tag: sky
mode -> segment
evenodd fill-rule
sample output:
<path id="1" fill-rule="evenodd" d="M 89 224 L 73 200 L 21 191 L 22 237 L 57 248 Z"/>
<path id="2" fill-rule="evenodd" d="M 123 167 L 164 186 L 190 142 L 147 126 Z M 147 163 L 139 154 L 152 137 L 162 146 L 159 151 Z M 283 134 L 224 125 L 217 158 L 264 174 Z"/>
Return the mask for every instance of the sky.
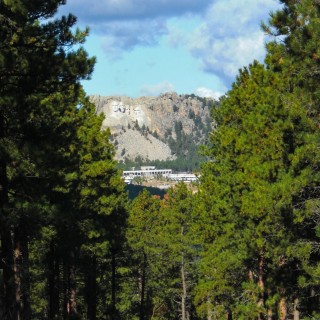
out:
<path id="1" fill-rule="evenodd" d="M 265 43 L 270 40 L 262 32 L 260 26 L 262 21 L 267 22 L 270 12 L 277 10 L 280 6 L 278 0 L 69 0 L 59 10 L 59 14 L 73 13 L 78 19 L 77 26 L 82 29 L 88 26 L 91 31 L 84 46 L 90 56 L 95 56 L 97 60 L 91 80 L 82 82 L 88 95 L 97 94 L 104 96 L 123 95 L 134 98 L 141 96 L 156 96 L 163 93 L 175 91 L 179 94 L 195 94 L 202 97 L 212 97 L 217 98 L 225 93 L 231 86 L 240 68 L 249 64 L 255 59 L 263 62 L 265 51 Z"/>

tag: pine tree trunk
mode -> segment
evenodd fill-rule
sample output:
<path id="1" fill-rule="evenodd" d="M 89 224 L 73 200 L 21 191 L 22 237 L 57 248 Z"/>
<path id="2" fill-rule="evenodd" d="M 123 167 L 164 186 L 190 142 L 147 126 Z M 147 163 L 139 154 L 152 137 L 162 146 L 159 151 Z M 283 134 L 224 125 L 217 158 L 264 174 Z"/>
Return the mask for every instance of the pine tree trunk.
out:
<path id="1" fill-rule="evenodd" d="M 29 263 L 28 236 L 27 235 L 26 225 L 22 219 L 19 226 L 15 231 L 14 252 L 15 285 L 16 293 L 16 300 L 17 310 L 20 311 L 20 318 L 24 320 L 31 320 L 30 291 L 30 286 Z"/>
<path id="2" fill-rule="evenodd" d="M 273 320 L 273 311 L 272 306 L 268 306 L 267 311 L 267 320 Z M 268 295 L 270 295 L 270 291 L 268 291 Z"/>
<path id="3" fill-rule="evenodd" d="M 15 285 L 13 267 L 13 250 L 11 226 L 7 217 L 6 207 L 8 204 L 8 186 L 7 167 L 7 163 L 4 158 L 0 158 L 0 229 L 1 249 L 0 249 L 2 257 L 3 281 L 1 290 L 3 294 L 2 294 L 1 300 L 3 319 L 15 319 L 16 308 L 15 303 Z M 0 109 L 0 140 L 5 139 L 5 126 L 4 113 L 2 109 Z"/>
<path id="4" fill-rule="evenodd" d="M 287 320 L 287 304 L 286 299 L 284 295 L 281 295 L 281 297 L 279 303 L 279 320 Z M 281 291 L 285 291 L 283 288 Z"/>
<path id="5" fill-rule="evenodd" d="M 5 159 L 4 158 L 0 158 L 0 208 L 1 212 L 0 221 L 3 222 L 4 217 L 4 213 L 3 211 L 4 207 L 8 202 L 8 185 L 7 168 L 7 164 Z M 4 117 L 3 111 L 0 108 L 0 140 L 2 140 L 5 138 Z"/>
<path id="6" fill-rule="evenodd" d="M 296 298 L 294 301 L 294 307 L 293 316 L 293 320 L 300 320 L 300 313 L 298 307 L 299 309 L 299 302 L 300 304 L 299 298 Z"/>
<path id="7" fill-rule="evenodd" d="M 68 294 L 69 296 L 68 287 L 68 276 L 67 272 L 68 268 L 66 263 L 67 262 L 63 261 L 63 319 L 67 319 L 68 312 Z"/>
<path id="8" fill-rule="evenodd" d="M 48 257 L 48 276 L 49 298 L 49 319 L 52 320 L 57 318 L 59 314 L 59 283 L 60 273 L 59 262 L 58 258 L 56 254 L 56 250 L 55 246 L 54 241 L 51 241 L 50 246 Z"/>
<path id="9" fill-rule="evenodd" d="M 229 309 L 227 316 L 227 320 L 233 320 L 232 313 Z"/>
<path id="10" fill-rule="evenodd" d="M 17 309 L 16 306 L 15 287 L 15 283 L 13 267 L 13 248 L 11 232 L 10 228 L 3 225 L 1 225 L 2 229 L 1 240 L 2 249 L 3 269 L 3 303 L 2 301 L 3 309 L 3 320 L 10 319 L 16 319 L 16 313 Z"/>
<path id="11" fill-rule="evenodd" d="M 144 252 L 143 257 L 143 259 L 140 277 L 139 281 L 140 293 L 140 313 L 139 320 L 144 320 L 145 316 L 145 291 L 146 273 L 146 255 Z"/>
<path id="12" fill-rule="evenodd" d="M 87 280 L 86 287 L 87 295 L 86 293 L 87 307 L 87 316 L 88 320 L 95 320 L 96 318 L 97 299 L 96 298 L 97 294 L 96 273 L 96 257 L 93 257 L 89 258 L 89 267 L 87 271 Z"/>
<path id="13" fill-rule="evenodd" d="M 66 315 L 65 319 L 76 319 L 78 315 L 77 308 L 76 298 L 75 279 L 75 268 L 73 264 L 73 262 L 70 266 L 70 264 L 66 265 L 66 269 L 64 273 L 65 275 L 66 284 L 65 297 L 65 303 Z"/>
<path id="14" fill-rule="evenodd" d="M 187 290 L 185 275 L 184 264 L 184 258 L 182 255 L 181 267 L 181 271 L 182 289 L 181 301 L 182 313 L 182 320 L 187 320 L 187 310 L 186 306 Z"/>
<path id="15" fill-rule="evenodd" d="M 264 265 L 264 249 L 261 249 L 258 259 L 258 281 L 259 293 L 258 310 L 260 310 L 263 308 L 264 304 L 264 295 L 265 291 L 264 280 L 264 269 L 263 271 Z M 259 320 L 263 319 L 263 316 L 260 312 L 258 318 Z"/>
<path id="16" fill-rule="evenodd" d="M 48 283 L 48 295 L 49 303 L 48 301 L 49 307 L 49 318 L 50 320 L 54 319 L 54 318 L 56 314 L 56 310 L 54 307 L 55 303 L 54 302 L 54 290 L 55 286 L 54 267 L 54 245 L 52 240 L 50 244 L 48 256 Z"/>
<path id="17" fill-rule="evenodd" d="M 21 319 L 21 313 L 23 308 L 22 299 L 22 279 L 21 275 L 22 261 L 22 255 L 20 242 L 20 238 L 18 228 L 16 228 L 14 234 L 14 250 L 13 269 L 14 273 L 15 291 L 15 299 L 16 319 L 19 320 Z"/>
<path id="18" fill-rule="evenodd" d="M 21 245 L 23 256 L 23 285 L 22 290 L 23 294 L 22 298 L 23 302 L 23 319 L 26 320 L 31 320 L 31 312 L 30 291 L 30 271 L 29 266 L 30 268 L 29 259 L 29 243 L 28 238 L 27 238 L 24 233 L 24 237 L 22 242 Z"/>
<path id="19" fill-rule="evenodd" d="M 112 289 L 111 296 L 111 308 L 112 318 L 115 319 L 117 318 L 116 311 L 116 255 L 114 250 L 112 250 L 111 253 L 111 266 L 112 270 L 111 281 L 111 291 Z"/>
<path id="20" fill-rule="evenodd" d="M 70 289 L 69 287 L 69 289 L 70 297 L 69 295 L 70 313 L 70 319 L 74 319 L 78 317 L 77 305 L 76 294 L 76 275 L 75 266 L 73 263 L 70 269 L 69 282 Z"/>
<path id="21" fill-rule="evenodd" d="M 207 320 L 211 320 L 213 319 L 212 316 L 212 306 L 210 298 L 208 298 L 207 307 Z"/>
<path id="22" fill-rule="evenodd" d="M 20 225 L 13 230 L 8 227 L 3 226 L 1 233 L 3 278 L 2 290 L 4 299 L 1 303 L 3 311 L 2 319 L 31 320 L 30 293 L 29 262 L 28 239 L 23 221 Z"/>
<path id="23" fill-rule="evenodd" d="M 182 320 L 187 320 L 189 319 L 189 315 L 187 307 L 187 287 L 185 269 L 185 267 L 184 256 L 182 252 L 181 263 L 181 272 L 182 290 L 181 300 L 182 314 Z M 181 237 L 183 237 L 184 233 L 184 229 L 182 225 L 181 230 Z"/>
<path id="24" fill-rule="evenodd" d="M 212 313 L 210 308 L 208 306 L 207 315 L 207 320 L 212 320 Z"/>

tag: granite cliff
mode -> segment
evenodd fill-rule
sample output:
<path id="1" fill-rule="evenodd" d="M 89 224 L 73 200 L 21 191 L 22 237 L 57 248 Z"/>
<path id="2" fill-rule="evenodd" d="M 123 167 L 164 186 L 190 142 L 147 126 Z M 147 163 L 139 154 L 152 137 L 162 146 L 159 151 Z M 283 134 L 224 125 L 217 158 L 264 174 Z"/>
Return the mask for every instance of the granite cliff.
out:
<path id="1" fill-rule="evenodd" d="M 133 160 L 138 157 L 146 161 L 151 160 L 173 160 L 182 155 L 189 156 L 192 149 L 190 143 L 198 145 L 204 142 L 211 128 L 210 113 L 209 109 L 215 102 L 211 99 L 198 97 L 194 95 L 179 95 L 175 93 L 166 93 L 156 97 L 146 97 L 132 98 L 121 96 L 91 96 L 90 99 L 96 106 L 97 114 L 103 113 L 105 117 L 103 124 L 104 128 L 110 128 L 112 135 L 112 139 L 116 147 L 116 159 L 120 161 L 127 159 Z M 183 141 L 188 145 L 182 147 Z M 178 150 L 179 148 L 183 147 L 185 150 Z"/>

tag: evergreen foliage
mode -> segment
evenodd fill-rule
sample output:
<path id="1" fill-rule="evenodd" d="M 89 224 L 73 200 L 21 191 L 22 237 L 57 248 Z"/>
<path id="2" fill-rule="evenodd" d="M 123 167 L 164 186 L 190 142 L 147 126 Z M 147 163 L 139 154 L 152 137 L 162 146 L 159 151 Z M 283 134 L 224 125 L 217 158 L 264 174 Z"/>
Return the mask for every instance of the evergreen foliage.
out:
<path id="1" fill-rule="evenodd" d="M 158 197 L 153 196 L 145 190 L 133 200 L 129 215 L 127 236 L 131 260 L 128 272 L 131 280 L 127 282 L 126 290 L 130 289 L 128 283 L 131 283 L 130 295 L 136 297 L 136 300 L 130 299 L 132 305 L 128 305 L 123 319 L 197 319 L 193 302 L 193 290 L 196 280 L 196 270 L 195 249 L 192 225 L 193 203 L 193 197 L 185 184 L 181 184 L 170 190 L 163 200 Z"/>
<path id="2" fill-rule="evenodd" d="M 80 80 L 88 79 L 93 69 L 94 58 L 89 58 L 81 46 L 89 31 L 74 29 L 76 18 L 71 15 L 57 19 L 52 18 L 63 1 L 6 1 L 0 3 L 1 35 L 0 64 L 1 73 L 0 86 L 0 249 L 1 254 L 0 319 L 31 319 L 78 318 L 85 314 L 92 319 L 106 312 L 106 308 L 110 307 L 110 318 L 115 318 L 115 270 L 106 260 L 108 256 L 116 257 L 121 247 L 123 232 L 119 227 L 124 225 L 126 198 L 122 181 L 113 158 L 114 151 L 108 140 L 109 133 L 101 131 L 102 118 L 95 116 L 94 109 L 82 92 Z M 107 269 L 113 269 L 109 271 L 113 284 L 109 286 L 97 284 L 101 273 L 107 274 Z M 98 303 L 92 294 L 98 288 L 103 292 L 111 291 Z M 104 302 L 111 296 L 109 305 Z M 76 44 L 79 49 L 72 49 Z M 84 285 L 81 279 L 86 279 Z"/>
<path id="3" fill-rule="evenodd" d="M 94 63 L 81 46 L 89 32 L 74 29 L 76 20 L 74 16 L 52 18 L 64 0 L 30 1 L 5 0 L 0 2 L 0 300 L 0 319 L 8 320 L 55 319 L 183 319 L 250 319 L 255 320 L 320 319 L 320 294 L 319 272 L 320 266 L 319 161 L 320 5 L 316 0 L 282 1 L 283 7 L 271 15 L 269 23 L 262 25 L 265 31 L 275 36 L 276 40 L 268 44 L 265 65 L 255 62 L 240 70 L 231 89 L 212 110 L 212 118 L 205 121 L 191 112 L 189 116 L 201 134 L 211 131 L 209 142 L 202 149 L 206 160 L 201 169 L 201 182 L 195 195 L 183 184 L 179 184 L 161 197 L 142 190 L 130 203 L 114 157 L 109 130 L 101 131 L 102 117 L 96 115 L 80 84 L 80 80 L 89 79 Z M 166 135 L 177 152 L 176 164 L 188 171 L 200 162 L 191 146 L 197 134 L 185 135 L 180 121 Z M 158 167 L 173 167 L 168 163 L 152 162 Z M 149 128 L 140 128 L 147 133 Z"/>
<path id="4" fill-rule="evenodd" d="M 264 30 L 281 37 L 281 41 L 269 43 L 265 67 L 255 62 L 247 68 L 241 70 L 232 88 L 221 101 L 221 107 L 214 110 L 213 117 L 217 127 L 211 136 L 211 145 L 205 152 L 212 159 L 203 166 L 199 198 L 199 224 L 204 227 L 199 234 L 204 242 L 200 271 L 200 279 L 196 292 L 196 298 L 201 314 L 219 318 L 252 319 L 281 319 L 318 316 L 319 308 L 317 272 L 319 266 L 318 235 L 318 214 L 317 210 L 319 177 L 317 168 L 319 164 L 319 131 L 316 117 L 318 106 L 318 68 L 317 51 L 319 47 L 319 4 L 315 1 L 283 1 L 283 9 L 271 15 L 270 24 L 264 26 Z"/>

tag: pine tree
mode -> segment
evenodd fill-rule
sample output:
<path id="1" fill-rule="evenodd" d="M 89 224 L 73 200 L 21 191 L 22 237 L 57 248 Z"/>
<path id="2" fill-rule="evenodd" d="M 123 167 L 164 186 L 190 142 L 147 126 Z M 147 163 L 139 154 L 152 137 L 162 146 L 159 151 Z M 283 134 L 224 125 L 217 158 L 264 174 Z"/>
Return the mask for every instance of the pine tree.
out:
<path id="1" fill-rule="evenodd" d="M 128 221 L 127 239 L 131 254 L 132 262 L 131 273 L 133 288 L 131 288 L 131 306 L 127 307 L 126 313 L 135 315 L 141 320 L 150 318 L 158 308 L 157 302 L 153 300 L 160 283 L 155 279 L 159 279 L 156 271 L 159 264 L 159 250 L 157 233 L 161 218 L 160 210 L 161 206 L 160 199 L 152 197 L 145 188 L 133 201 L 130 210 Z"/>
<path id="2" fill-rule="evenodd" d="M 44 191 L 49 187 L 52 170 L 50 172 L 50 151 L 56 147 L 58 142 L 55 138 L 56 129 L 64 125 L 59 122 L 65 111 L 63 107 L 67 104 L 57 105 L 52 110 L 45 100 L 57 93 L 66 98 L 74 108 L 79 95 L 80 81 L 89 77 L 93 69 L 94 59 L 89 59 L 85 51 L 81 48 L 75 51 L 69 50 L 73 45 L 83 43 L 88 31 L 70 31 L 76 21 L 73 15 L 51 20 L 58 7 L 64 1 L 6 1 L 0 3 L 1 37 L 0 60 L 1 77 L 0 82 L 0 208 L 1 268 L 3 272 L 3 280 L 1 286 L 1 319 L 30 319 L 31 315 L 29 298 L 28 261 L 28 241 L 32 233 L 32 224 L 45 212 L 49 202 Z"/>
<path id="3" fill-rule="evenodd" d="M 79 144 L 77 149 L 80 156 L 79 167 L 79 173 L 77 191 L 79 195 L 78 200 L 74 204 L 79 206 L 79 212 L 81 212 L 84 218 L 80 223 L 82 232 L 85 237 L 81 246 L 83 254 L 92 264 L 87 271 L 89 278 L 96 265 L 96 269 L 97 279 L 102 277 L 101 271 L 111 278 L 111 288 L 102 288 L 100 285 L 100 294 L 104 291 L 111 291 L 111 302 L 109 306 L 101 306 L 103 314 L 109 313 L 111 319 L 118 318 L 117 301 L 117 292 L 119 285 L 119 280 L 117 274 L 117 268 L 121 266 L 120 259 L 125 238 L 125 230 L 127 214 L 126 206 L 127 198 L 125 191 L 125 185 L 118 170 L 114 158 L 114 149 L 112 145 L 109 141 L 109 131 L 101 131 L 102 122 L 102 118 L 95 115 L 95 106 L 89 103 L 89 107 L 85 104 L 80 110 L 81 116 L 85 123 L 78 130 Z M 94 300 L 93 293 L 88 290 L 88 297 Z M 92 310 L 92 315 L 87 314 L 89 318 L 94 319 Z M 110 260 L 110 265 L 106 264 L 106 258 Z M 94 311 L 94 305 L 87 305 Z M 97 287 L 97 283 L 92 283 L 93 287 Z M 99 298 L 103 302 L 103 296 Z M 108 300 L 106 296 L 104 300 Z"/>
<path id="4" fill-rule="evenodd" d="M 195 319 L 195 314 L 193 314 L 193 290 L 196 279 L 196 243 L 193 234 L 193 195 L 185 183 L 181 183 L 168 191 L 168 196 L 161 211 L 162 222 L 159 227 L 159 243 L 162 253 L 162 264 L 159 272 L 165 280 L 163 286 L 163 296 L 171 302 L 171 306 L 173 317 L 185 320 L 190 319 Z"/>
<path id="5" fill-rule="evenodd" d="M 132 203 L 128 223 L 127 237 L 131 259 L 129 264 L 131 267 L 126 270 L 127 280 L 123 288 L 123 299 L 128 303 L 123 306 L 125 319 L 132 319 L 135 315 L 140 319 L 147 319 L 151 318 L 158 319 L 197 319 L 193 302 L 193 290 L 196 280 L 196 268 L 197 264 L 196 251 L 196 240 L 193 236 L 193 197 L 192 193 L 185 184 L 182 183 L 169 190 L 163 200 L 151 196 L 145 189 Z"/>
<path id="6" fill-rule="evenodd" d="M 48 312 L 50 320 L 56 317 L 73 318 L 82 318 L 86 314 L 87 319 L 93 319 L 108 314 L 110 319 L 115 318 L 115 302 L 110 298 L 114 289 L 98 279 L 114 276 L 110 270 L 113 266 L 108 257 L 118 253 L 122 248 L 126 215 L 126 195 L 124 191 L 124 185 L 113 159 L 114 151 L 109 139 L 109 131 L 101 131 L 102 117 L 95 114 L 95 107 L 82 95 L 77 105 L 64 121 L 72 121 L 65 128 L 73 128 L 71 132 L 62 131 L 65 136 L 68 132 L 71 140 L 56 151 L 55 156 L 60 159 L 59 164 L 56 169 L 57 180 L 51 180 L 51 189 L 50 198 L 54 205 L 51 216 L 41 228 L 40 234 L 32 243 L 32 277 L 33 283 L 32 300 L 33 318 L 42 319 Z M 40 268 L 36 265 L 40 260 L 45 267 Z M 34 250 L 41 251 L 41 255 L 35 254 Z M 116 284 L 116 278 L 111 282 Z M 107 305 L 105 301 L 110 301 Z"/>
<path id="7" fill-rule="evenodd" d="M 284 303 L 293 302 L 298 292 L 299 271 L 294 267 L 297 262 L 296 258 L 289 254 L 292 242 L 296 239 L 296 227 L 295 198 L 316 179 L 309 162 L 315 154 L 316 147 L 312 140 L 314 125 L 307 116 L 305 110 L 298 99 L 287 92 L 287 83 L 283 82 L 280 75 L 268 70 L 256 62 L 241 71 L 232 88 L 222 100 L 220 107 L 215 109 L 214 118 L 217 128 L 212 134 L 211 139 L 212 147 L 207 149 L 207 154 L 212 160 L 205 165 L 202 172 L 202 184 L 200 188 L 201 208 L 205 211 L 198 214 L 204 225 L 204 255 L 201 268 L 202 278 L 197 289 L 201 312 L 220 317 L 233 315 L 237 318 L 260 319 L 277 314 L 278 319 L 284 319 L 283 313 L 277 311 L 277 304 L 284 308 Z"/>
<path id="8" fill-rule="evenodd" d="M 307 165 L 312 171 L 314 177 L 307 186 L 301 189 L 299 194 L 295 195 L 294 202 L 295 225 L 296 229 L 295 241 L 289 252 L 299 261 L 299 268 L 304 269 L 305 273 L 299 277 L 299 286 L 301 290 L 300 297 L 296 297 L 296 305 L 300 305 L 300 314 L 319 312 L 319 301 L 316 297 L 319 290 L 318 274 L 319 266 L 319 235 L 317 231 L 319 227 L 319 213 L 318 206 L 319 192 L 318 188 L 319 182 L 318 170 L 319 162 L 319 153 L 314 150 L 320 141 L 319 130 L 319 72 L 320 63 L 319 54 L 320 4 L 316 1 L 302 0 L 304 1 L 283 1 L 283 8 L 272 14 L 268 24 L 263 25 L 264 30 L 275 37 L 275 41 L 267 45 L 268 52 L 266 61 L 270 69 L 281 74 L 282 80 L 286 85 L 291 97 L 289 101 L 296 100 L 304 110 L 308 118 L 314 122 L 314 130 L 306 142 L 300 153 L 301 157 L 295 161 L 296 171 Z M 299 309 L 295 308 L 296 317 L 299 317 Z M 309 153 L 308 157 L 302 155 Z M 314 314 L 316 318 L 320 315 Z"/>

